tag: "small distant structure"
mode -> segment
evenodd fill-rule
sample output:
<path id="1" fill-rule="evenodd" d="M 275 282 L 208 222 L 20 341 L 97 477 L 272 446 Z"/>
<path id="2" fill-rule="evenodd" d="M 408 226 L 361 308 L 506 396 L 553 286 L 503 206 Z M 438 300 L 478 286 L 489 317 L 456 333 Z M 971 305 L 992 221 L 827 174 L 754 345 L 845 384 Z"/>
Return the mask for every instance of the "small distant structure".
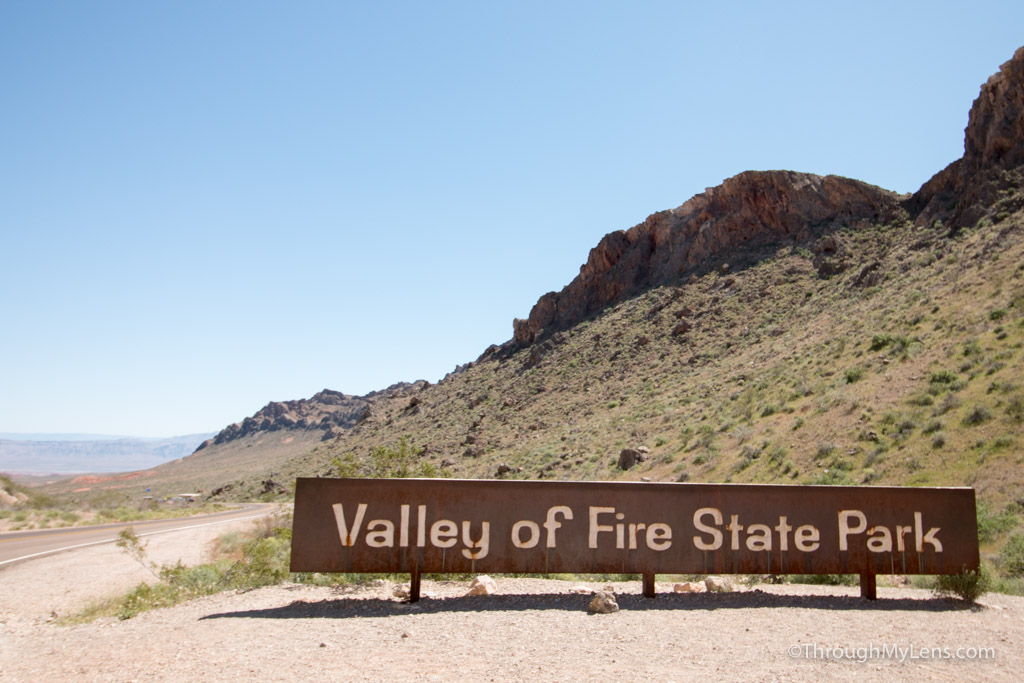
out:
<path id="1" fill-rule="evenodd" d="M 182 503 L 187 505 L 192 503 L 201 496 L 201 493 L 180 493 L 174 495 L 171 500 L 171 502 L 178 503 Z"/>

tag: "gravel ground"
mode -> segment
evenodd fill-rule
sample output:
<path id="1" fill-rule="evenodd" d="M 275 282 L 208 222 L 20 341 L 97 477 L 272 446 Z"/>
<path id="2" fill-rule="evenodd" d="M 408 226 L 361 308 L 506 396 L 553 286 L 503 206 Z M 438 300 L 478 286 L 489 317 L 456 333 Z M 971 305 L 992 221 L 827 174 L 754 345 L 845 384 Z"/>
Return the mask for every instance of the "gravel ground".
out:
<path id="1" fill-rule="evenodd" d="M 642 598 L 640 581 L 614 584 L 621 611 L 606 615 L 587 614 L 588 595 L 570 593 L 575 584 L 537 579 L 499 578 L 497 595 L 464 597 L 468 582 L 424 582 L 423 591 L 434 595 L 411 605 L 393 599 L 391 584 L 333 588 L 286 585 L 239 593 L 224 593 L 123 621 L 108 619 L 76 626 L 60 626 L 47 620 L 55 608 L 61 615 L 118 587 L 125 589 L 145 577 L 142 569 L 132 575 L 131 561 L 110 547 L 86 549 L 17 565 L 0 572 L 0 680 L 36 681 L 79 680 L 379 680 L 635 680 L 682 681 L 710 675 L 717 680 L 991 680 L 1019 681 L 1024 675 L 1024 598 L 990 595 L 974 608 L 909 588 L 879 588 L 880 601 L 861 601 L 856 588 L 769 584 L 730 594 L 673 594 L 671 583 L 659 583 L 657 599 Z M 149 550 L 157 561 L 200 561 L 204 543 L 223 528 L 153 537 Z M 956 658 L 957 648 L 994 648 L 994 659 Z M 925 648 L 948 648 L 953 659 L 923 658 Z M 891 646 L 914 649 L 901 658 L 886 652 Z M 825 648 L 845 648 L 856 661 L 830 653 Z M 605 583 L 587 583 L 588 588 L 601 589 Z"/>

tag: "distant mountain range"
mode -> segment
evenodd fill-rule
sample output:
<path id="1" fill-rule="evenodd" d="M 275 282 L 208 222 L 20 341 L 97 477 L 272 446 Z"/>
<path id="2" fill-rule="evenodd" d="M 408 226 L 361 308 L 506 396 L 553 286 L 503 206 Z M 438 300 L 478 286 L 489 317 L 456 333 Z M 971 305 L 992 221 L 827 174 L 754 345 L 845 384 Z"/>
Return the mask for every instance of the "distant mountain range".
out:
<path id="1" fill-rule="evenodd" d="M 196 434 L 164 438 L 146 438 L 81 434 L 16 434 L 2 433 L 0 437 L 0 471 L 21 474 L 93 473 L 148 469 L 189 454 L 213 434 Z"/>

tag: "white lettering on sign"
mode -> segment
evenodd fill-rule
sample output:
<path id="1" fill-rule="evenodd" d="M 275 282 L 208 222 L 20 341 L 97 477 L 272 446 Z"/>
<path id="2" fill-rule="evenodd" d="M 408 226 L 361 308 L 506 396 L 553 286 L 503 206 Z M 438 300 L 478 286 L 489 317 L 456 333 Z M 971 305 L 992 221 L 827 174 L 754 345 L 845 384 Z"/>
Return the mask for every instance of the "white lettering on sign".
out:
<path id="1" fill-rule="evenodd" d="M 459 525 L 453 520 L 443 519 L 437 520 L 427 526 L 427 505 L 418 505 L 417 510 L 416 547 L 425 547 L 428 539 L 432 547 L 451 548 L 459 542 Z M 351 547 L 358 542 L 368 507 L 368 503 L 359 503 L 351 524 L 346 517 L 343 503 L 335 503 L 332 507 L 342 546 Z M 465 547 L 460 551 L 465 558 L 476 560 L 485 558 L 489 551 L 490 525 L 488 521 L 481 521 L 479 537 L 473 539 L 472 522 L 466 519 L 461 525 L 461 541 Z M 395 548 L 395 523 L 388 519 L 373 519 L 367 523 L 364 541 L 367 546 L 374 548 Z M 398 547 L 410 547 L 410 505 L 401 505 L 399 510 Z"/>
<path id="2" fill-rule="evenodd" d="M 876 553 L 892 552 L 894 534 L 898 553 L 906 551 L 904 535 L 913 532 L 916 552 L 920 553 L 924 552 L 924 543 L 930 544 L 935 552 L 943 552 L 942 542 L 936 537 L 941 527 L 932 527 L 925 533 L 922 513 L 918 511 L 913 512 L 914 522 L 913 527 L 899 525 L 895 526 L 895 534 L 883 526 L 868 527 L 866 514 L 859 510 L 840 510 L 838 516 L 839 550 L 844 552 L 849 550 L 851 537 L 867 533 L 866 549 Z"/>
<path id="3" fill-rule="evenodd" d="M 361 541 L 370 548 L 408 548 L 414 542 L 415 547 L 453 548 L 461 543 L 460 551 L 465 558 L 475 560 L 487 557 L 490 549 L 491 522 L 484 520 L 429 519 L 429 507 L 424 504 L 417 505 L 415 517 L 409 504 L 399 505 L 397 526 L 393 519 L 382 517 L 365 521 L 370 507 L 368 503 L 350 504 L 347 516 L 344 504 L 336 503 L 332 507 L 341 545 L 350 548 Z M 725 514 L 717 507 L 701 507 L 693 512 L 693 546 L 702 551 L 788 552 L 791 548 L 804 553 L 816 552 L 821 546 L 821 531 L 812 524 L 793 526 L 786 515 L 779 515 L 775 524 L 769 520 L 749 521 L 740 514 Z M 911 551 L 910 536 L 913 550 L 922 554 L 926 548 L 937 553 L 944 552 L 938 535 L 941 527 L 925 527 L 923 513 L 914 510 L 912 524 L 870 525 L 868 515 L 863 510 L 843 509 L 837 515 L 838 551 L 848 552 L 858 544 L 874 554 Z M 587 547 L 594 550 L 607 545 L 626 552 L 644 549 L 659 552 L 672 547 L 673 529 L 667 522 L 627 520 L 627 514 L 611 506 L 589 506 L 587 516 Z M 539 546 L 543 539 L 545 549 L 557 548 L 560 532 L 575 519 L 574 511 L 568 505 L 555 505 L 548 508 L 542 522 L 523 518 L 510 527 L 510 541 L 515 548 L 528 550 Z"/>
<path id="4" fill-rule="evenodd" d="M 779 551 L 789 551 L 789 533 L 795 529 L 789 524 L 786 516 L 779 516 L 777 524 L 773 527 L 763 523 L 750 524 L 746 526 L 740 523 L 740 515 L 730 515 L 729 522 L 723 528 L 724 518 L 719 508 L 705 507 L 695 511 L 692 519 L 694 527 L 700 535 L 693 536 L 694 546 L 700 550 L 711 551 L 719 550 L 723 547 L 725 538 L 723 531 L 729 531 L 730 549 L 736 551 L 742 548 L 754 552 L 768 552 L 774 549 L 776 539 Z M 819 547 L 820 534 L 817 528 L 811 525 L 802 525 L 797 527 L 793 538 L 796 549 L 805 552 L 811 552 Z"/>
<path id="5" fill-rule="evenodd" d="M 344 516 L 344 509 L 342 503 L 332 505 L 342 545 L 345 546 L 352 546 L 358 536 L 361 525 L 366 511 L 367 505 L 364 503 L 359 504 L 351 530 L 349 527 Z"/>
<path id="6" fill-rule="evenodd" d="M 628 535 L 628 548 L 634 551 L 638 546 L 637 536 L 640 532 L 644 531 L 644 542 L 648 549 L 659 551 L 663 551 L 671 547 L 672 531 L 670 526 L 665 523 L 624 523 L 625 513 L 617 512 L 614 507 L 606 507 L 590 506 L 589 511 L 589 522 L 588 547 L 595 550 L 599 544 L 599 534 L 614 531 L 615 535 L 615 548 L 620 549 L 626 549 Z M 619 523 L 612 525 L 599 524 L 600 515 L 613 515 Z"/>

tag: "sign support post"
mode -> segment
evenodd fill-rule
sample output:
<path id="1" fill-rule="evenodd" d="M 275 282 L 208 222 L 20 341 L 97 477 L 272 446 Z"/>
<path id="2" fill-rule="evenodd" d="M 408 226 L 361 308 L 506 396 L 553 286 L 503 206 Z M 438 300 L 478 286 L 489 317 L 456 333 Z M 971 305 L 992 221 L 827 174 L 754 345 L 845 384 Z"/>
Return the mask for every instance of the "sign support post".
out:
<path id="1" fill-rule="evenodd" d="M 642 573 L 643 595 L 647 598 L 654 598 L 656 593 L 655 580 L 655 573 Z"/>
<path id="2" fill-rule="evenodd" d="M 861 574 L 860 579 L 860 584 L 861 598 L 868 600 L 877 600 L 876 579 L 876 575 L 872 572 L 866 572 Z"/>

